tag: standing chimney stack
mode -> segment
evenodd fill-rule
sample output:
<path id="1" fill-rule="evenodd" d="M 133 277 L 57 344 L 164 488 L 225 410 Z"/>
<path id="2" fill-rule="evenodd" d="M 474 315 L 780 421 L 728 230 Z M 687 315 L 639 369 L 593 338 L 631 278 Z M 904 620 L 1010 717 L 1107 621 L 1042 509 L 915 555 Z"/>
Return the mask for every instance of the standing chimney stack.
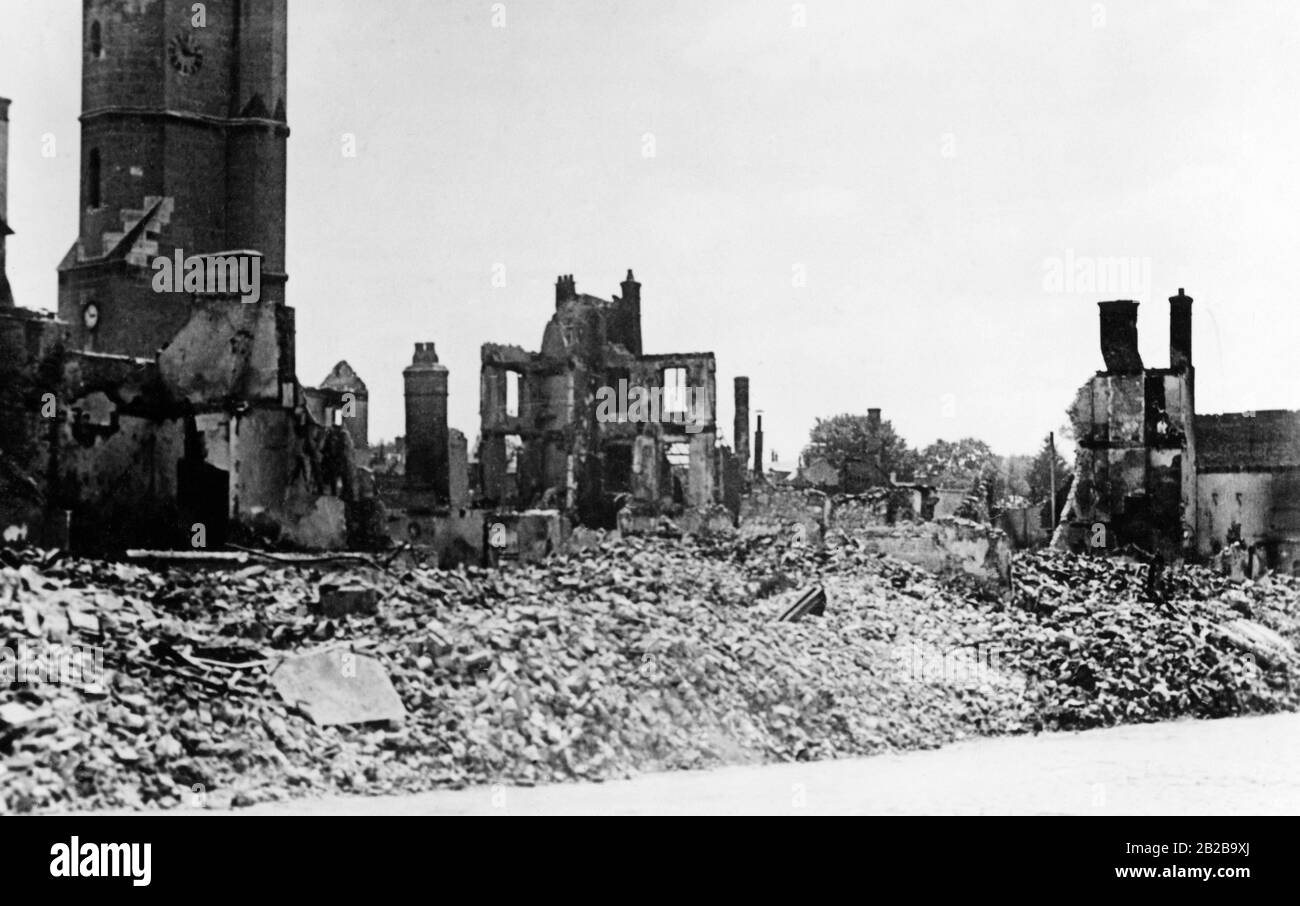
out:
<path id="1" fill-rule="evenodd" d="M 1139 302 L 1129 300 L 1099 301 L 1100 317 L 1100 334 L 1101 348 L 1107 371 L 1117 373 L 1135 373 L 1144 370 L 1138 347 L 1137 316 Z"/>
<path id="2" fill-rule="evenodd" d="M 763 472 L 763 420 L 761 412 L 757 417 L 757 427 L 754 440 L 754 473 L 755 477 L 761 476 Z"/>
<path id="3" fill-rule="evenodd" d="M 447 414 L 448 369 L 439 362 L 434 342 L 416 343 L 412 365 L 404 369 L 406 424 L 406 450 L 405 483 L 408 492 L 432 494 L 438 504 L 445 504 L 449 498 L 449 434 Z"/>
<path id="4" fill-rule="evenodd" d="M 738 376 L 734 380 L 734 391 L 735 409 L 733 431 L 736 447 L 735 454 L 739 463 L 747 465 L 749 461 L 750 447 L 749 433 L 750 429 L 749 394 L 749 377 Z"/>
<path id="5" fill-rule="evenodd" d="M 628 268 L 626 280 L 621 283 L 621 300 L 623 327 L 623 335 L 628 351 L 638 357 L 642 355 L 641 314 L 641 284 L 635 280 L 632 269 Z"/>
<path id="6" fill-rule="evenodd" d="M 5 255 L 6 236 L 11 235 L 13 231 L 7 226 L 8 134 L 9 130 L 8 115 L 10 99 L 0 98 L 0 308 L 13 306 L 14 302 L 7 278 Z"/>
<path id="7" fill-rule="evenodd" d="M 1192 365 L 1192 305 L 1193 299 L 1185 294 L 1184 289 L 1180 287 L 1176 296 L 1169 298 L 1170 306 L 1170 367 L 1174 369 L 1190 369 Z"/>

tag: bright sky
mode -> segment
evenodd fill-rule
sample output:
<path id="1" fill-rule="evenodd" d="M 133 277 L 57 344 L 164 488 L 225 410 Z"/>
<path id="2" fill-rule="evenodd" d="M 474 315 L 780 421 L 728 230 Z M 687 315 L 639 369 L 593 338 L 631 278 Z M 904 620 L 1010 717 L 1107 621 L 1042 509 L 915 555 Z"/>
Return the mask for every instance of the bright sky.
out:
<path id="1" fill-rule="evenodd" d="M 494 3 L 453 0 L 295 0 L 290 6 L 288 299 L 297 309 L 299 378 L 311 385 L 346 358 L 371 386 L 372 439 L 402 433 L 401 375 L 415 341 L 433 340 L 451 372 L 451 421 L 473 439 L 477 432 L 479 345 L 492 340 L 538 348 L 558 273 L 574 273 L 579 291 L 609 298 L 630 266 L 642 283 L 646 352 L 714 350 L 718 358 L 719 420 L 730 437 L 732 377 L 750 375 L 752 407 L 765 411 L 766 447 L 793 460 L 816 416 L 879 407 L 912 444 L 973 434 L 1003 453 L 1032 452 L 1046 431 L 1060 427 L 1076 388 L 1100 365 L 1096 300 L 1138 297 L 1143 358 L 1166 365 L 1168 298 L 1182 285 L 1194 299 L 1199 410 L 1300 408 L 1295 300 L 1300 131 L 1300 4 L 1202 0 L 1151 2 L 838 2 L 506 0 L 505 27 L 493 27 Z M 0 96 L 11 97 L 9 276 L 20 305 L 54 308 L 57 264 L 77 234 L 81 4 L 67 0 L 0 0 Z M 1139 258 L 1136 286 L 1048 292 L 1044 277 L 1068 259 L 1082 269 L 1102 258 Z M 343 134 L 356 135 L 357 157 L 343 157 Z M 41 156 L 43 135 L 56 137 L 56 156 Z"/>

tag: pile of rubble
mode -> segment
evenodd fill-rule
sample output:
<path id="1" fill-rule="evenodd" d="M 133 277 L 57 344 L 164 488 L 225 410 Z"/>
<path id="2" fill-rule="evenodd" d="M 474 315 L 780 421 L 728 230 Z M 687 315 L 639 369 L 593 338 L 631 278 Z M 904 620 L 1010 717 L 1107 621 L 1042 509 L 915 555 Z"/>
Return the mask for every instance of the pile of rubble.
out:
<path id="1" fill-rule="evenodd" d="M 1293 686 L 1300 672 L 1294 645 L 1300 641 L 1300 579 L 1279 575 L 1237 586 L 1209 570 L 1193 567 L 1170 572 L 1164 579 L 1168 586 L 1153 600 L 1149 595 L 1149 566 L 1122 560 L 1084 558 L 1062 553 L 1040 553 L 1017 569 L 1016 605 L 1006 611 L 997 633 L 1006 641 L 1004 664 L 1028 675 L 1039 718 L 1050 728 L 1081 728 L 1191 716 L 1205 718 L 1296 709 L 1300 694 Z"/>
<path id="2" fill-rule="evenodd" d="M 818 548 L 772 538 L 736 540 L 630 538 L 517 569 L 440 571 L 399 563 L 352 566 L 342 573 L 267 563 L 221 572 L 164 570 L 6 550 L 0 576 L 0 642 L 16 651 L 21 643 L 72 643 L 102 648 L 104 671 L 58 683 L 0 685 L 0 813 L 111 807 L 228 806 L 320 792 L 388 793 L 483 783 L 526 783 L 622 777 L 637 771 L 849 756 L 940 745 L 965 736 L 1296 707 L 1290 684 L 1298 586 L 1290 579 L 1233 590 L 1197 570 L 1177 573 L 1167 606 L 1141 603 L 1141 567 L 1046 554 L 1017 559 L 1013 600 L 967 591 L 843 539 Z M 321 591 L 329 582 L 364 587 L 365 593 Z M 825 611 L 817 597 L 802 593 L 814 583 L 825 589 Z"/>

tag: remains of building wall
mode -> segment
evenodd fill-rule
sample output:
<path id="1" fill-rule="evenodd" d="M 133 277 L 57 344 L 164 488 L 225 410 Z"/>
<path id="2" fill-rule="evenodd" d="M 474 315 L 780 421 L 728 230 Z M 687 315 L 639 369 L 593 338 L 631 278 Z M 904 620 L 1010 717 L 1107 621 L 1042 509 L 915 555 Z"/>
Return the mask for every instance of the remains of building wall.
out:
<path id="1" fill-rule="evenodd" d="M 469 476 L 468 443 L 464 433 L 456 429 L 449 429 L 448 472 L 448 503 L 451 508 L 462 508 L 469 505 Z"/>
<path id="2" fill-rule="evenodd" d="M 1195 422 L 1199 448 L 1197 550 L 1206 557 L 1235 545 L 1241 546 L 1248 575 L 1257 575 L 1261 568 L 1295 571 L 1300 547 L 1300 411 L 1268 410 L 1260 412 L 1198 415 Z"/>
<path id="3" fill-rule="evenodd" d="M 15 467 L 35 481 L 47 510 L 71 512 L 71 543 L 82 549 L 111 549 L 129 545 L 152 547 L 218 546 L 231 537 L 316 548 L 346 547 L 348 507 L 359 498 L 348 431 L 318 424 L 311 416 L 296 384 L 283 385 L 286 322 L 271 308 L 216 299 L 196 300 L 189 320 L 155 360 L 80 352 L 61 356 L 49 401 L 32 400 L 31 449 Z M 19 372 L 33 375 L 45 366 L 27 351 Z"/>
<path id="4" fill-rule="evenodd" d="M 1043 505 L 1031 505 L 1023 507 L 1012 508 L 1004 511 L 998 516 L 997 527 L 1006 534 L 1013 547 L 1020 549 L 1034 548 L 1049 541 L 1049 534 L 1043 526 L 1043 521 L 1045 517 Z"/>
<path id="5" fill-rule="evenodd" d="M 939 576 L 968 576 L 984 582 L 1006 586 L 1010 584 L 1011 545 L 1005 533 L 984 524 L 952 517 L 944 517 L 929 522 L 900 524 L 892 526 L 864 526 L 851 535 L 868 550 L 907 561 Z"/>
<path id="6" fill-rule="evenodd" d="M 409 511 L 391 507 L 386 513 L 387 532 L 394 544 L 407 544 L 443 568 L 451 568 L 460 564 L 481 565 L 486 562 L 486 530 L 489 513 L 482 509 L 454 508 L 432 512 L 426 511 Z"/>
<path id="7" fill-rule="evenodd" d="M 934 518 L 953 517 L 963 509 L 970 494 L 970 489 L 952 488 L 936 488 L 935 493 L 935 504 L 933 512 Z"/>
<path id="8" fill-rule="evenodd" d="M 741 538 L 778 535 L 801 538 L 811 543 L 820 542 L 824 536 L 831 509 L 830 497 L 819 491 L 776 487 L 757 481 L 741 502 L 738 533 Z"/>
<path id="9" fill-rule="evenodd" d="M 1070 410 L 1077 446 L 1074 483 L 1052 542 L 1059 547 L 1080 548 L 1101 524 L 1107 547 L 1133 546 L 1171 559 L 1193 551 L 1197 532 L 1197 474 L 1193 387 L 1194 375 L 1187 352 L 1179 345 L 1188 339 L 1179 318 L 1191 300 L 1180 293 L 1172 302 L 1175 315 L 1170 357 L 1179 365 L 1169 369 L 1145 369 L 1137 350 L 1137 303 L 1127 301 L 1101 302 L 1101 347 L 1108 370 L 1095 375 L 1080 390 Z"/>
<path id="10" fill-rule="evenodd" d="M 711 353 L 643 355 L 640 346 L 640 287 L 629 274 L 621 296 L 609 301 L 578 293 L 572 275 L 564 275 L 556 283 L 556 310 L 544 329 L 540 351 L 530 352 L 518 347 L 484 344 L 481 355 L 479 460 L 484 504 L 501 508 L 556 507 L 584 526 L 612 528 L 629 499 L 674 516 L 687 509 L 708 508 L 722 502 L 725 488 L 718 471 L 726 466 L 717 451 L 715 364 Z M 670 413 L 665 406 L 665 372 L 681 368 L 691 413 Z M 639 394 L 654 390 L 654 411 L 634 401 Z M 629 404 L 626 408 L 609 405 L 611 393 Z"/>
<path id="11" fill-rule="evenodd" d="M 923 518 L 925 493 L 922 488 L 906 485 L 901 486 L 874 488 L 860 494 L 833 496 L 830 501 L 830 527 L 850 535 L 859 528 L 891 525 L 899 522 L 918 521 Z"/>
<path id="12" fill-rule="evenodd" d="M 672 514 L 666 513 L 655 507 L 632 500 L 619 511 L 617 521 L 618 532 L 623 535 L 653 535 L 668 531 L 674 535 L 735 534 L 735 518 L 729 509 L 720 504 L 682 510 Z"/>
<path id="13" fill-rule="evenodd" d="M 571 522 L 558 510 L 493 511 L 485 515 L 487 530 L 487 557 L 489 565 L 499 567 L 517 563 L 539 562 L 549 556 L 564 550 L 571 530 Z"/>
<path id="14" fill-rule="evenodd" d="M 346 361 L 339 361 L 317 388 L 303 388 L 305 403 L 311 416 L 318 424 L 329 426 L 339 424 L 348 430 L 360 465 L 369 465 L 368 411 L 369 397 L 367 385 Z"/>

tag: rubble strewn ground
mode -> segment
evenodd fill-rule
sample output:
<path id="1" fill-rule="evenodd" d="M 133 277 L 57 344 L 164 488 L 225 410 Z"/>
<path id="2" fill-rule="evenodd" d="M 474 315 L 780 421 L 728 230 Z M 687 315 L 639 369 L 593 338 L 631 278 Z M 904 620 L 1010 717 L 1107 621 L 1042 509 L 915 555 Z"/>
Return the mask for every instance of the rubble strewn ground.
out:
<path id="1" fill-rule="evenodd" d="M 1169 571 L 1163 604 L 1145 601 L 1145 566 L 1052 553 L 1018 554 L 1009 597 L 948 583 L 833 534 L 824 547 L 791 546 L 782 540 L 625 539 L 508 571 L 352 567 L 341 573 L 270 564 L 222 572 L 166 570 L 5 550 L 0 579 L 0 635 L 11 650 L 39 639 L 104 647 L 104 682 L 13 685 L 0 690 L 0 812 L 22 812 L 118 807 L 227 806 L 329 792 L 376 794 L 499 782 L 519 784 L 620 777 L 639 771 L 827 758 L 938 746 L 963 737 L 1296 709 L 1294 642 L 1300 639 L 1300 580 L 1281 576 L 1235 586 L 1199 567 Z M 281 700 L 270 677 L 284 657 L 338 649 L 373 657 L 386 669 L 408 714 L 404 721 L 317 727 L 301 703 Z M 324 583 L 369 584 L 382 595 L 376 613 L 329 617 L 316 606 Z M 827 612 L 791 623 L 776 619 L 814 582 L 826 588 Z"/>

